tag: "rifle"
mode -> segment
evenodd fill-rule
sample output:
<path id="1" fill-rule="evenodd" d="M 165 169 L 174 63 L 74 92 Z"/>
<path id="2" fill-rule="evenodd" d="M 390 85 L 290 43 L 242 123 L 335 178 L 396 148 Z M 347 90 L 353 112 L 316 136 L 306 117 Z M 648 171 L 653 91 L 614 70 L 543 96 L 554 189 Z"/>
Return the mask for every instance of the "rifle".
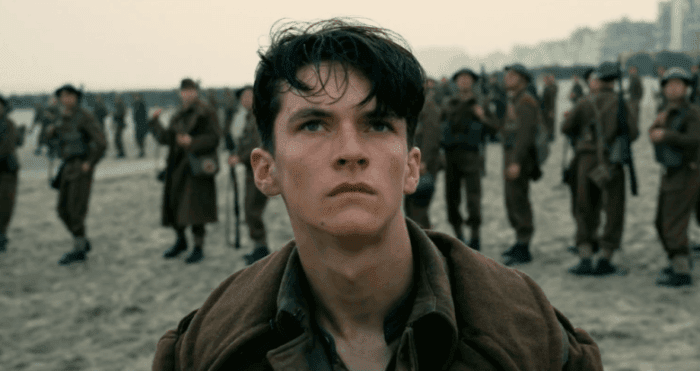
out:
<path id="1" fill-rule="evenodd" d="M 618 125 L 618 139 L 622 141 L 622 165 L 627 165 L 630 175 L 630 182 L 631 192 L 633 196 L 638 196 L 638 187 L 631 146 L 631 142 L 629 136 L 629 131 L 627 123 L 627 113 L 624 98 L 624 92 L 622 86 L 622 75 L 621 62 L 618 57 L 617 69 L 619 74 L 618 83 L 619 90 L 618 93 L 618 109 L 617 113 Z"/>
<path id="2" fill-rule="evenodd" d="M 226 213 L 225 236 L 226 241 L 229 247 L 233 247 L 236 249 L 240 249 L 240 211 L 239 206 L 238 183 L 235 165 L 230 167 L 228 187 L 225 198 L 226 202 Z M 233 210 L 235 218 L 235 234 L 233 242 L 231 239 L 231 217 L 230 194 L 233 193 Z M 230 135 L 229 133 L 226 137 L 227 146 L 230 154 L 233 154 L 235 150 L 235 145 L 232 139 L 229 142 Z"/>

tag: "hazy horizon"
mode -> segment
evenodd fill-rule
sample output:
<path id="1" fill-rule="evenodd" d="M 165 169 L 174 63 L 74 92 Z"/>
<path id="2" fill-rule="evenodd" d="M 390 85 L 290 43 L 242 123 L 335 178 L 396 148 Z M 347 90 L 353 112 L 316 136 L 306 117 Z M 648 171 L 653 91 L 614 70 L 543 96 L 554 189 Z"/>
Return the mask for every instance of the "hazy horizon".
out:
<path id="1" fill-rule="evenodd" d="M 131 0 L 116 2 L 79 0 L 68 3 L 47 1 L 12 2 L 0 0 L 0 55 L 5 71 L 0 81 L 0 94 L 48 93 L 64 83 L 83 84 L 87 91 L 174 89 L 185 75 L 202 81 L 202 88 L 238 86 L 252 82 L 259 49 L 268 45 L 270 28 L 280 19 L 308 21 L 340 16 L 359 17 L 391 30 L 402 36 L 416 53 L 431 47 L 456 50 L 470 56 L 485 56 L 494 51 L 509 52 L 514 45 L 533 45 L 543 41 L 565 39 L 579 27 L 599 28 L 605 23 L 626 17 L 635 21 L 655 21 L 658 10 L 658 0 L 581 1 L 574 0 L 495 1 L 477 5 L 447 1 L 431 1 L 424 6 L 411 7 L 401 2 L 382 3 L 360 0 L 351 5 L 333 4 L 317 1 L 298 3 L 276 1 L 265 3 L 250 2 L 239 4 L 224 0 L 194 1 Z M 436 65 L 427 61 L 423 55 L 420 59 L 424 65 Z M 428 74 L 437 77 L 436 72 L 426 67 Z"/>

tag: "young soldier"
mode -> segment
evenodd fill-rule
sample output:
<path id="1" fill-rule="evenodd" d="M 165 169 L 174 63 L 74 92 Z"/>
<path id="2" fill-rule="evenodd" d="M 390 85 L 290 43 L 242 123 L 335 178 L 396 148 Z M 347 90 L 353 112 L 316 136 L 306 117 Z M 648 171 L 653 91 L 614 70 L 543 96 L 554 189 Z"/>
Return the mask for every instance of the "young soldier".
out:
<path id="1" fill-rule="evenodd" d="M 59 216 L 74 237 L 74 250 L 67 253 L 58 261 L 59 265 L 66 265 L 73 262 L 85 260 L 87 252 L 91 250 L 91 244 L 86 237 L 85 224 L 95 167 L 103 155 L 106 148 L 106 139 L 97 121 L 93 115 L 78 105 L 83 93 L 71 85 L 65 85 L 56 90 L 56 94 L 62 106 L 62 111 L 56 125 L 52 124 L 47 130 L 48 138 L 57 140 L 59 155 L 63 161 L 59 173 L 53 183 L 59 191 L 57 206 Z"/>
<path id="2" fill-rule="evenodd" d="M 572 87 L 572 89 L 569 95 L 569 100 L 574 104 L 576 104 L 584 95 L 583 87 L 581 86 L 578 75 L 574 75 L 573 77 L 574 83 Z"/>
<path id="3" fill-rule="evenodd" d="M 109 112 L 101 94 L 97 94 L 95 98 L 95 105 L 93 113 L 97 121 L 99 126 L 103 133 L 106 133 L 105 128 L 105 120 L 109 113 Z"/>
<path id="4" fill-rule="evenodd" d="M 403 195 L 413 193 L 419 180 L 421 151 L 410 145 L 424 100 L 423 89 L 424 74 L 418 61 L 389 31 L 336 19 L 302 26 L 282 25 L 257 68 L 254 89 L 254 109 L 263 147 L 254 149 L 251 156 L 256 185 L 268 196 L 281 195 L 287 207 L 295 239 L 279 251 L 226 279 L 201 307 L 184 318 L 176 330 L 167 331 L 158 344 L 152 370 L 210 369 L 215 370 L 458 370 L 526 369 L 531 370 L 602 370 L 598 347 L 583 330 L 574 329 L 566 318 L 552 307 L 539 287 L 523 273 L 503 267 L 447 235 L 423 230 L 400 212 Z"/>
<path id="5" fill-rule="evenodd" d="M 205 234 L 205 224 L 217 222 L 216 183 L 213 175 L 198 175 L 193 173 L 193 162 L 205 155 L 215 159 L 220 136 L 220 130 L 215 112 L 207 105 L 199 100 L 197 83 L 187 77 L 181 81 L 180 94 L 182 104 L 170 119 L 170 125 L 165 129 L 159 121 L 161 110 L 156 111 L 149 124 L 158 142 L 169 147 L 165 173 L 162 212 L 162 225 L 175 228 L 177 239 L 175 244 L 164 252 L 164 258 L 173 258 L 189 248 L 184 230 L 190 225 L 194 239 L 194 248 L 185 260 L 187 264 L 199 262 L 204 258 L 203 249 Z"/>
<path id="6" fill-rule="evenodd" d="M 139 149 L 139 158 L 143 158 L 145 155 L 145 140 L 148 133 L 148 128 L 147 109 L 141 93 L 135 93 L 132 112 L 133 115 L 135 140 Z"/>
<path id="7" fill-rule="evenodd" d="M 625 178 L 622 164 L 611 161 L 609 150 L 619 133 L 618 109 L 627 110 L 628 137 L 634 141 L 639 135 L 636 118 L 628 106 L 618 107 L 618 95 L 613 91 L 615 79 L 620 78 L 616 63 L 603 62 L 596 71 L 597 81 L 600 85 L 598 93 L 592 85 L 592 94 L 575 107 L 562 127 L 562 133 L 579 138 L 576 147 L 577 164 L 576 177 L 576 223 L 577 227 L 576 240 L 577 251 L 581 261 L 575 266 L 570 268 L 569 272 L 576 275 L 608 275 L 621 272 L 611 262 L 614 252 L 620 248 L 624 223 L 625 201 Z M 609 179 L 604 185 L 596 184 L 591 178 L 592 172 L 601 164 L 609 167 Z M 600 212 L 605 208 L 606 222 L 603 234 L 598 240 L 597 234 Z M 602 255 L 594 268 L 592 260 L 596 242 L 600 248 Z M 597 135 L 596 123 L 600 123 L 602 138 Z M 603 163 L 600 164 L 598 150 L 602 151 Z M 598 146 L 599 138 L 603 145 L 601 150 Z"/>
<path id="8" fill-rule="evenodd" d="M 550 142 L 554 140 L 555 136 L 556 106 L 557 101 L 558 87 L 554 75 L 550 73 L 545 75 L 544 79 L 545 85 L 544 90 L 542 95 L 543 99 L 542 106 L 543 121 L 549 133 L 549 138 Z"/>
<path id="9" fill-rule="evenodd" d="M 630 66 L 628 70 L 629 74 L 629 103 L 633 112 L 636 117 L 639 117 L 639 113 L 641 100 L 643 96 L 643 86 L 642 81 L 638 74 L 638 68 L 635 66 Z"/>
<path id="10" fill-rule="evenodd" d="M 123 132 L 126 127 L 125 119 L 126 113 L 126 107 L 121 97 L 121 95 L 117 95 L 115 99 L 115 111 L 113 115 L 114 135 L 114 139 L 115 147 L 117 151 L 116 158 L 124 158 L 125 156 L 124 148 L 123 143 Z"/>
<path id="11" fill-rule="evenodd" d="M 667 71 L 661 83 L 664 95 L 668 103 L 664 110 L 659 114 L 649 130 L 649 136 L 655 147 L 657 161 L 663 166 L 655 225 L 664 249 L 671 263 L 670 267 L 664 269 L 657 283 L 662 286 L 677 287 L 691 285 L 690 266 L 690 253 L 687 228 L 700 188 L 699 152 L 700 144 L 700 108 L 690 104 L 686 96 L 687 88 L 692 82 L 691 74 L 681 68 L 675 67 Z"/>
<path id="12" fill-rule="evenodd" d="M 5 252 L 8 243 L 7 230 L 13 211 L 15 203 L 17 186 L 19 165 L 16 152 L 18 137 L 15 123 L 8 116 L 9 106 L 7 101 L 4 97 L 0 96 L 0 252 Z"/>
<path id="13" fill-rule="evenodd" d="M 521 64 L 514 64 L 506 67 L 505 83 L 508 94 L 508 101 L 507 110 L 502 131 L 504 154 L 505 204 L 509 221 L 516 233 L 516 243 L 502 254 L 505 258 L 504 264 L 509 266 L 531 262 L 530 243 L 534 230 L 532 209 L 529 198 L 529 184 L 531 179 L 537 179 L 542 175 L 537 162 L 535 148 L 535 135 L 538 123 L 541 118 L 540 106 L 535 97 L 531 96 L 526 90 L 531 81 L 531 76 L 528 70 Z"/>
<path id="14" fill-rule="evenodd" d="M 406 216 L 419 224 L 422 228 L 427 229 L 432 228 L 429 216 L 429 208 L 435 188 L 434 186 L 436 177 L 441 165 L 440 162 L 440 141 L 441 137 L 440 122 L 440 118 L 441 112 L 434 100 L 434 83 L 431 89 L 428 79 L 426 83 L 426 98 L 422 109 L 419 115 L 414 141 L 414 145 L 420 149 L 422 155 L 420 173 L 421 179 L 415 193 L 406 196 L 404 202 L 404 207 Z"/>
<path id="15" fill-rule="evenodd" d="M 477 100 L 473 90 L 474 83 L 478 80 L 479 76 L 471 70 L 466 68 L 458 71 L 453 75 L 452 80 L 458 88 L 458 93 L 453 97 L 449 98 L 443 109 L 442 120 L 446 124 L 442 144 L 445 151 L 446 168 L 445 173 L 445 193 L 448 218 L 457 238 L 476 250 L 480 250 L 481 202 L 481 180 L 483 165 L 484 137 L 486 133 L 495 134 L 498 128 L 497 124 L 492 124 Z M 466 187 L 467 208 L 469 216 L 465 223 L 471 228 L 470 241 L 466 241 L 463 235 L 462 226 L 465 222 L 459 210 L 461 203 L 461 195 L 463 180 Z"/>
<path id="16" fill-rule="evenodd" d="M 247 85 L 238 92 L 241 105 L 247 111 L 245 124 L 236 150 L 236 154 L 229 157 L 229 165 L 234 166 L 241 162 L 245 165 L 246 171 L 244 203 L 245 220 L 249 230 L 249 235 L 254 244 L 253 251 L 244 256 L 245 262 L 249 265 L 262 258 L 270 254 L 267 244 L 266 231 L 263 219 L 263 214 L 269 198 L 256 187 L 250 157 L 253 150 L 261 145 L 261 139 L 256 127 L 256 119 L 253 110 L 253 88 Z"/>

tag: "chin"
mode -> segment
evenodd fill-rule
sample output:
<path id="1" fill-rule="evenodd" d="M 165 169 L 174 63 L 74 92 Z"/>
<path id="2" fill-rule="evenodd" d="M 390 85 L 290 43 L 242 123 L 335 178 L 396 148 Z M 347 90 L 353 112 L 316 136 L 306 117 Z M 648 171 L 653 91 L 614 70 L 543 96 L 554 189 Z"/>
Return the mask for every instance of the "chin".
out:
<path id="1" fill-rule="evenodd" d="M 332 235 L 341 236 L 363 236 L 367 237 L 379 234 L 388 222 L 387 218 L 374 214 L 368 212 L 364 210 L 354 210 L 350 209 L 329 217 L 322 220 L 318 227 L 323 230 Z"/>

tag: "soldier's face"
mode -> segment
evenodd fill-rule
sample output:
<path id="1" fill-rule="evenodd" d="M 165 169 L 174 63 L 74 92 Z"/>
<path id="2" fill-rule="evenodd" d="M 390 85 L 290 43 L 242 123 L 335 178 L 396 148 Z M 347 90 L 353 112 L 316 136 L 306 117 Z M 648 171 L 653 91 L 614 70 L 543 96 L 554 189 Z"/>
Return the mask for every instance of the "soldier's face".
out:
<path id="1" fill-rule="evenodd" d="M 512 70 L 509 70 L 505 75 L 504 79 L 505 85 L 507 89 L 511 90 L 518 87 L 524 79 L 516 72 Z"/>
<path id="2" fill-rule="evenodd" d="M 300 93 L 292 90 L 282 91 L 280 110 L 274 124 L 275 150 L 273 177 L 285 202 L 294 229 L 338 236 L 378 236 L 396 218 L 403 218 L 401 207 L 403 196 L 414 192 L 419 178 L 420 150 L 407 147 L 406 120 L 392 116 L 382 117 L 375 115 L 376 98 L 363 105 L 359 105 L 369 93 L 370 81 L 351 69 L 346 82 L 342 70 L 338 65 L 327 63 L 320 67 L 320 78 L 326 82 L 325 89 L 320 88 L 319 77 L 312 68 L 301 68 L 298 74 L 301 80 L 315 89 L 312 93 Z M 261 188 L 256 172 L 256 184 Z"/>
<path id="3" fill-rule="evenodd" d="M 252 109 L 253 101 L 253 93 L 252 89 L 246 89 L 241 95 L 240 101 L 242 106 L 247 110 L 251 110 Z"/>
<path id="4" fill-rule="evenodd" d="M 686 85 L 682 80 L 673 78 L 669 80 L 664 87 L 664 94 L 668 100 L 676 100 L 681 99 L 685 97 L 686 91 Z"/>
<path id="5" fill-rule="evenodd" d="M 74 94 L 65 90 L 60 93 L 60 94 L 59 98 L 60 102 L 64 107 L 68 108 L 72 108 L 76 106 L 77 102 L 77 95 Z"/>
<path id="6" fill-rule="evenodd" d="M 457 77 L 456 81 L 456 85 L 457 85 L 460 91 L 467 91 L 471 90 L 473 85 L 474 81 L 473 77 L 469 74 L 462 74 Z"/>
<path id="7" fill-rule="evenodd" d="M 187 88 L 180 90 L 180 95 L 182 102 L 184 106 L 188 106 L 192 104 L 196 99 L 198 95 L 198 93 L 197 89 Z"/>

